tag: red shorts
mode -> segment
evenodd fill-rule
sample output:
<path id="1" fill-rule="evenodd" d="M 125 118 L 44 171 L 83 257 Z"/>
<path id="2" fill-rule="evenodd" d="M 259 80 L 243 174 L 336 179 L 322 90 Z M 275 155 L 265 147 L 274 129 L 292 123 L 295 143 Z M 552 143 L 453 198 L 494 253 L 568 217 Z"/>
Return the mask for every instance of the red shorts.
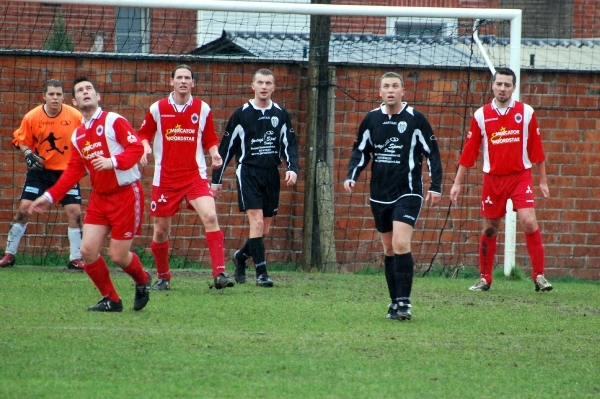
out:
<path id="1" fill-rule="evenodd" d="M 187 203 L 187 208 L 193 210 L 195 209 L 190 205 L 190 201 L 205 196 L 215 197 L 208 181 L 200 176 L 195 180 L 189 183 L 185 186 L 176 188 L 154 186 L 152 187 L 150 215 L 154 217 L 170 217 L 174 215 L 179 211 L 181 202 L 185 199 Z"/>
<path id="2" fill-rule="evenodd" d="M 481 212 L 483 216 L 489 219 L 495 219 L 502 218 L 506 213 L 506 206 L 508 199 L 512 200 L 514 210 L 529 208 L 535 208 L 534 201 L 534 190 L 532 178 L 531 168 L 520 172 L 508 175 L 491 175 L 488 173 L 484 173 L 481 204 Z"/>
<path id="3" fill-rule="evenodd" d="M 141 234 L 141 227 L 144 208 L 143 190 L 139 180 L 126 186 L 121 187 L 113 193 L 109 194 L 97 194 L 93 189 L 89 199 L 85 214 L 84 223 L 90 224 L 111 226 L 111 238 L 118 240 L 128 240 L 132 239 L 137 235 Z"/>

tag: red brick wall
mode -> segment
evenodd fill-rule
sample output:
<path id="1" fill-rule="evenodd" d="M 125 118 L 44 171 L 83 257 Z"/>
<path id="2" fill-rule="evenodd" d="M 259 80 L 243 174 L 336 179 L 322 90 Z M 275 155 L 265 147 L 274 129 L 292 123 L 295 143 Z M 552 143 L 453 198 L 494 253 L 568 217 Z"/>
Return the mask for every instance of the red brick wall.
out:
<path id="1" fill-rule="evenodd" d="M 521 98 L 536 109 L 545 143 L 548 179 L 552 198 L 545 206 L 540 203 L 537 212 L 545 244 L 548 275 L 571 275 L 596 279 L 600 277 L 600 241 L 597 224 L 600 220 L 596 199 L 600 194 L 598 173 L 600 162 L 599 104 L 600 74 L 521 71 Z M 413 238 L 413 251 L 418 264 L 426 266 L 432 263 L 445 266 L 477 264 L 477 246 L 481 222 L 478 209 L 481 177 L 480 165 L 469 173 L 459 205 L 451 208 L 447 198 L 462 145 L 462 137 L 476 108 L 491 99 L 489 92 L 489 72 L 439 69 L 399 70 L 406 79 L 406 100 L 427 115 L 438 137 L 445 169 L 442 205 L 436 208 L 424 208 Z M 26 170 L 21 152 L 13 150 L 10 139 L 24 114 L 41 100 L 42 83 L 48 78 L 57 78 L 70 83 L 76 75 L 85 74 L 98 82 L 104 108 L 123 114 L 138 128 L 150 104 L 168 93 L 170 72 L 177 62 L 162 60 L 127 60 L 103 58 L 20 56 L 4 56 L 0 60 L 0 171 L 0 246 L 4 246 L 12 217 L 16 209 Z M 304 201 L 307 70 L 302 66 L 294 64 L 271 65 L 203 60 L 191 64 L 197 72 L 195 94 L 211 104 L 219 133 L 223 129 L 232 111 L 253 95 L 249 87 L 253 72 L 260 67 L 269 67 L 275 71 L 277 88 L 273 98 L 291 113 L 301 146 L 301 170 L 298 184 L 292 188 L 282 187 L 280 214 L 275 219 L 271 237 L 267 241 L 269 261 L 297 261 L 301 259 Z M 349 153 L 358 125 L 366 112 L 378 105 L 377 78 L 387 70 L 379 68 L 338 66 L 336 72 L 334 193 L 337 261 L 342 269 L 351 270 L 381 263 L 381 247 L 370 213 L 367 194 L 369 171 L 363 174 L 352 196 L 342 189 Z M 64 216 L 55 209 L 46 216 L 35 217 L 19 250 L 34 253 L 66 249 Z M 225 235 L 227 256 L 242 244 L 247 234 L 246 217 L 238 212 L 232 164 L 224 184 L 225 194 L 218 202 L 219 220 Z M 206 261 L 202 227 L 196 216 L 187 210 L 174 217 L 173 241 L 174 254 Z M 517 264 L 530 267 L 523 236 L 518 227 Z M 134 244 L 148 248 L 152 233 L 151 220 L 146 214 L 143 233 Z M 153 169 L 148 166 L 142 169 L 147 200 Z M 501 235 L 497 262 L 502 265 L 503 239 Z M 89 196 L 88 182 L 84 179 L 84 198 Z"/>
<path id="2" fill-rule="evenodd" d="M 105 52 L 115 52 L 115 8 L 102 6 L 66 4 L 62 5 L 43 3 L 26 3 L 6 1 L 0 1 L 0 48 L 41 50 L 53 28 L 56 15 L 62 14 L 69 34 L 75 46 L 75 51 L 86 52 L 90 50 L 97 35 L 102 35 L 104 42 Z M 179 54 L 186 53 L 196 48 L 196 14 L 188 10 L 158 9 L 152 9 L 150 17 L 150 54 Z"/>

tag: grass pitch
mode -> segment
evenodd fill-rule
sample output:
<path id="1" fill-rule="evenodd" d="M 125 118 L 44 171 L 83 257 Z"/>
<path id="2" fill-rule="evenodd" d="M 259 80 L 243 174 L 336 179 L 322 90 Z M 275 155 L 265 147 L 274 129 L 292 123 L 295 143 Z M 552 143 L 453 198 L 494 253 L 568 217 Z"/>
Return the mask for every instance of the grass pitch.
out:
<path id="1" fill-rule="evenodd" d="M 250 283 L 219 291 L 207 289 L 211 278 L 206 271 L 180 271 L 173 276 L 171 292 L 152 292 L 148 306 L 139 313 L 132 310 L 134 285 L 125 273 L 114 271 L 113 279 L 124 304 L 124 312 L 109 314 L 86 312 L 85 308 L 101 298 L 85 274 L 51 267 L 16 267 L 0 270 L 0 398 L 325 398 L 596 398 L 600 396 L 600 332 L 600 285 L 596 282 L 552 281 L 556 289 L 546 293 L 535 292 L 533 282 L 497 278 L 489 292 L 471 292 L 466 289 L 475 281 L 437 277 L 415 278 L 413 289 L 413 320 L 402 322 L 384 319 L 389 301 L 383 275 L 340 275 L 273 272 L 274 288 L 259 288 Z"/>

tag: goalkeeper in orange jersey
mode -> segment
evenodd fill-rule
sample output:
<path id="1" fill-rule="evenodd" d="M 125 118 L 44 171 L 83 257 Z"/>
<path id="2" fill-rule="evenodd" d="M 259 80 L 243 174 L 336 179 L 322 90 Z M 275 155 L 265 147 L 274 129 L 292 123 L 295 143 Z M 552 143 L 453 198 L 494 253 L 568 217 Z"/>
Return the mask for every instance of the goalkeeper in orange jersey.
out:
<path id="1" fill-rule="evenodd" d="M 0 267 L 9 267 L 15 265 L 15 257 L 21 239 L 25 233 L 30 216 L 27 210 L 32 202 L 56 182 L 66 168 L 71 152 L 71 137 L 73 132 L 82 123 L 82 115 L 78 110 L 63 103 L 64 99 L 64 87 L 61 81 L 52 79 L 45 82 L 43 89 L 44 104 L 38 106 L 26 114 L 20 126 L 13 134 L 13 144 L 23 152 L 28 169 L 17 212 L 11 224 L 11 228 L 8 235 L 5 252 L 0 261 Z M 82 270 L 83 265 L 80 248 L 82 234 L 80 185 L 76 183 L 61 201 L 68 218 L 68 235 L 70 246 L 70 260 L 67 268 Z"/>

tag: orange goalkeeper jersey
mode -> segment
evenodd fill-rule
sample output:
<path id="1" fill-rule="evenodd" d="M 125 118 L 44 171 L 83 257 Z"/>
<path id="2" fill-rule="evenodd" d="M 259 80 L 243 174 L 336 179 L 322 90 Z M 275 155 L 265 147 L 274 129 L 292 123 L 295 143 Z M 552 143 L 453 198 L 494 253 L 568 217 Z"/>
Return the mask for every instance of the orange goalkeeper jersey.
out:
<path id="1" fill-rule="evenodd" d="M 32 151 L 45 159 L 44 164 L 45 169 L 54 170 L 65 170 L 70 157 L 72 144 L 71 137 L 76 128 L 80 126 L 83 118 L 80 112 L 76 109 L 63 103 L 62 108 L 59 114 L 54 117 L 49 117 L 44 110 L 44 105 L 40 105 L 29 112 L 24 117 L 20 127 L 13 134 L 13 143 L 16 147 L 21 143 L 29 147 Z"/>

